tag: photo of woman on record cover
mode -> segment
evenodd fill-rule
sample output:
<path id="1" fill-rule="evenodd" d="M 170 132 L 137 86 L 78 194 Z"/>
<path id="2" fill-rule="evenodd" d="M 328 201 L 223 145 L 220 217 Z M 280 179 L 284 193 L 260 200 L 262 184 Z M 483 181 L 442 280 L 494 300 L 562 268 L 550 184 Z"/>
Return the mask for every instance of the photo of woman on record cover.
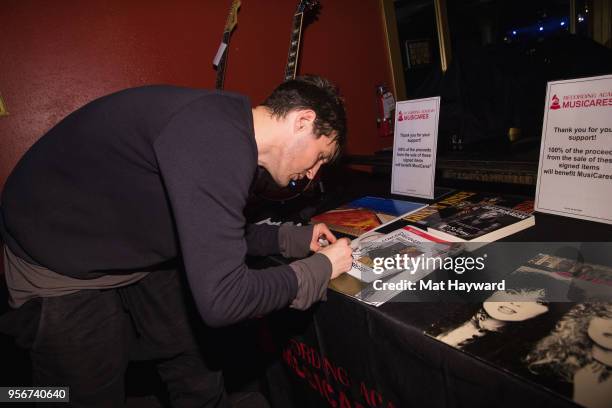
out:
<path id="1" fill-rule="evenodd" d="M 573 385 L 572 397 L 574 401 L 588 408 L 609 408 L 612 403 L 612 303 L 581 303 L 574 306 L 559 322 L 553 332 L 538 342 L 524 359 L 529 370 L 535 375 L 555 377 L 559 380 Z"/>
<path id="2" fill-rule="evenodd" d="M 476 344 L 488 336 L 493 335 L 505 335 L 504 337 L 527 340 L 537 335 L 541 337 L 547 335 L 564 312 L 568 310 L 569 306 L 559 305 L 548 300 L 564 298 L 569 288 L 569 284 L 549 276 L 549 272 L 534 271 L 525 267 L 521 267 L 506 278 L 506 290 L 494 292 L 486 298 L 482 304 L 464 304 L 463 307 L 449 308 L 452 312 L 444 315 L 430 326 L 426 333 L 454 347 L 462 349 L 469 345 L 474 344 L 470 349 L 478 352 L 479 348 Z"/>
<path id="3" fill-rule="evenodd" d="M 524 359 L 536 343 L 550 334 L 555 328 L 557 323 L 571 308 L 574 304 L 566 302 L 547 302 L 551 298 L 563 296 L 567 293 L 569 283 L 560 281 L 541 273 L 532 273 L 523 267 L 509 275 L 506 290 L 492 293 L 481 303 L 447 303 L 442 305 L 439 316 L 425 328 L 425 333 L 440 341 L 477 357 L 515 374 L 541 381 L 542 377 L 536 378 L 528 369 Z M 565 395 L 569 395 L 569 390 L 565 389 L 557 380 L 545 385 Z"/>

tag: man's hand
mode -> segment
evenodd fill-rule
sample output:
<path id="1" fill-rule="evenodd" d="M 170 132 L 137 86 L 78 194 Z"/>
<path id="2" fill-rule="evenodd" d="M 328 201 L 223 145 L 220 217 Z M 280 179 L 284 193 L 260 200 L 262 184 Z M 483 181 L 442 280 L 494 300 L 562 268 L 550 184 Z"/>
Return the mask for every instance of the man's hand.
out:
<path id="1" fill-rule="evenodd" d="M 333 243 L 325 247 L 321 248 L 318 252 L 328 257 L 332 265 L 332 272 L 331 279 L 335 278 L 351 269 L 352 261 L 352 250 L 350 246 L 350 241 L 346 238 L 342 238 L 337 240 Z"/>
<path id="2" fill-rule="evenodd" d="M 321 245 L 319 241 L 321 239 L 326 240 L 330 244 L 336 243 L 337 239 L 325 224 L 319 223 L 314 225 L 313 232 L 310 244 L 310 250 L 314 252 L 320 251 L 325 245 Z"/>

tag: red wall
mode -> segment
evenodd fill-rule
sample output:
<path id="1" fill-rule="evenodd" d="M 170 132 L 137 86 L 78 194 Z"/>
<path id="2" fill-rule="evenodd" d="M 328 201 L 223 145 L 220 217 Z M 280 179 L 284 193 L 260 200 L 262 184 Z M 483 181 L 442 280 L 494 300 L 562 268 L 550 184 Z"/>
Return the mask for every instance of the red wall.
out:
<path id="1" fill-rule="evenodd" d="M 222 35 L 230 0 L 182 0 L 168 1 L 136 0 L 3 0 L 0 9 L 0 90 L 10 115 L 0 117 L 0 189 L 18 159 L 43 133 L 76 108 L 97 97 L 123 88 L 145 84 L 164 83 L 195 87 L 214 87 L 215 74 L 211 63 Z M 390 75 L 385 49 L 379 0 L 323 0 L 319 19 L 304 30 L 300 72 L 324 75 L 339 85 L 345 97 L 348 111 L 349 131 L 348 153 L 367 154 L 392 143 L 389 139 L 379 139 L 376 134 L 374 88 L 378 82 L 389 83 Z M 244 0 L 238 16 L 238 26 L 231 39 L 225 88 L 249 95 L 254 104 L 260 102 L 283 78 L 293 13 L 298 2 L 286 0 Z"/>

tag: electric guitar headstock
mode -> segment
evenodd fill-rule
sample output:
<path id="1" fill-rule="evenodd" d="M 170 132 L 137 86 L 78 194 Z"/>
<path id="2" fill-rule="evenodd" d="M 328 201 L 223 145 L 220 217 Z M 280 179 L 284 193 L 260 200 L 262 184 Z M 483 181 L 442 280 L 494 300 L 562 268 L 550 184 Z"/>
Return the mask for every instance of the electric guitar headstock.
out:
<path id="1" fill-rule="evenodd" d="M 293 19 L 289 52 L 285 72 L 284 80 L 295 79 L 297 71 L 301 41 L 302 31 L 303 26 L 317 19 L 317 16 L 320 9 L 320 5 L 318 0 L 301 0 L 298 4 Z"/>
<path id="2" fill-rule="evenodd" d="M 231 34 L 238 22 L 238 11 L 241 5 L 241 0 L 233 0 L 231 4 L 229 12 L 224 29 L 223 35 L 221 55 L 219 62 L 216 67 L 217 72 L 216 81 L 216 89 L 222 90 L 224 85 L 224 79 L 227 61 L 228 48 L 230 40 Z"/>
<path id="3" fill-rule="evenodd" d="M 224 33 L 231 33 L 237 24 L 238 19 L 237 17 L 238 11 L 241 5 L 241 0 L 233 0 L 230 9 L 226 22 L 224 29 Z"/>
<path id="4" fill-rule="evenodd" d="M 295 14 L 307 12 L 305 11 L 316 11 L 320 6 L 320 4 L 318 0 L 301 0 L 298 5 Z"/>

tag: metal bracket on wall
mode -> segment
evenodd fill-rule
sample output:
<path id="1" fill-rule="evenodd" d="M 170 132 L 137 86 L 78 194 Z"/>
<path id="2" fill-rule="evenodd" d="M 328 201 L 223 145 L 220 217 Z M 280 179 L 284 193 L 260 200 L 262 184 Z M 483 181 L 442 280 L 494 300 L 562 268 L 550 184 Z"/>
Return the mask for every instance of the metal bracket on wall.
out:
<path id="1" fill-rule="evenodd" d="M 6 108 L 6 106 L 3 99 L 1 93 L 0 95 L 0 116 L 5 116 L 9 114 Z"/>

